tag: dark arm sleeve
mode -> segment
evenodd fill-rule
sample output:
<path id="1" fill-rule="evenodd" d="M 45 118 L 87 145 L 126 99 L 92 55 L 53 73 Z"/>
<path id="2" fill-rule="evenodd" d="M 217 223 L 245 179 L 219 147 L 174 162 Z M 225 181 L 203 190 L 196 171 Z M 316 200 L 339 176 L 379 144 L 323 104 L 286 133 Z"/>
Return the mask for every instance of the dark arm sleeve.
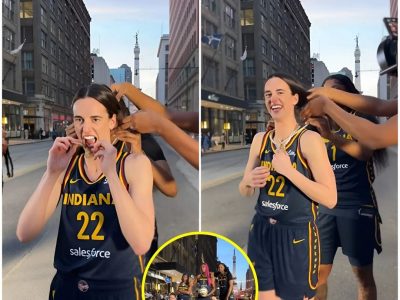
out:
<path id="1" fill-rule="evenodd" d="M 163 152 L 161 148 L 155 139 L 149 134 L 142 134 L 141 137 L 142 149 L 147 156 L 153 161 L 166 160 L 166 159 Z"/>

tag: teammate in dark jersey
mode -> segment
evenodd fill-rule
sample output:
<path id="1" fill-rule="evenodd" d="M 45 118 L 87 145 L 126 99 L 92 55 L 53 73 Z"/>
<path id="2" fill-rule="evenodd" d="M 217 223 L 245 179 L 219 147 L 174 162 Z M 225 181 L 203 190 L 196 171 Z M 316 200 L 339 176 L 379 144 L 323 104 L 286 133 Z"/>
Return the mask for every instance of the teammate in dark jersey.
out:
<path id="1" fill-rule="evenodd" d="M 189 280 L 189 277 L 186 273 L 182 275 L 181 281 L 178 286 L 177 289 L 177 299 L 180 300 L 187 300 L 191 299 L 192 290 L 192 286 Z"/>
<path id="2" fill-rule="evenodd" d="M 220 262 L 218 265 L 218 271 L 215 275 L 215 279 L 217 280 L 219 288 L 219 300 L 229 300 L 232 294 L 233 286 L 233 278 L 231 273 L 228 268 L 224 263 Z"/>
<path id="3" fill-rule="evenodd" d="M 139 299 L 139 281 L 143 267 L 139 255 L 146 253 L 150 246 L 154 231 L 154 211 L 152 199 L 152 177 L 150 161 L 143 155 L 133 155 L 116 149 L 111 145 L 110 132 L 118 124 L 119 104 L 111 90 L 103 85 L 92 84 L 79 90 L 73 99 L 74 125 L 78 138 L 65 137 L 56 139 L 50 151 L 45 174 L 23 210 L 18 223 L 17 236 L 22 241 L 28 241 L 36 237 L 42 230 L 59 202 L 62 207 L 54 264 L 57 271 L 48 298 L 57 300 L 74 299 Z M 84 147 L 85 153 L 76 152 L 79 145 Z"/>
<path id="4" fill-rule="evenodd" d="M 381 253 L 381 244 L 379 226 L 380 218 L 372 184 L 374 177 L 374 171 L 372 157 L 373 152 L 355 140 L 330 119 L 322 118 L 312 118 L 308 121 L 316 127 L 325 141 L 328 154 L 336 178 L 338 197 L 338 204 L 333 210 L 320 205 L 320 212 L 317 222 L 321 239 L 321 254 L 320 279 L 318 284 L 317 295 L 319 300 L 327 300 L 327 280 L 331 271 L 335 255 L 338 247 L 342 247 L 342 253 L 348 257 L 358 283 L 358 299 L 374 300 L 378 298 L 373 273 L 373 263 L 374 249 Z M 324 87 L 330 87 L 357 94 L 359 93 L 349 78 L 339 73 L 326 78 L 323 84 Z"/>
<path id="5" fill-rule="evenodd" d="M 295 115 L 295 107 L 301 107 L 306 101 L 306 94 L 302 86 L 288 76 L 281 74 L 275 74 L 267 79 L 264 89 L 265 104 L 274 122 L 275 129 L 265 133 L 257 133 L 251 146 L 248 162 L 239 189 L 242 196 L 252 196 L 256 188 L 260 188 L 260 193 L 256 208 L 256 214 L 250 228 L 248 248 L 248 254 L 254 265 L 259 283 L 259 300 L 276 299 L 276 295 L 285 299 L 309 299 L 314 297 L 318 279 L 319 251 L 318 231 L 315 222 L 317 214 L 317 203 L 321 203 L 331 208 L 336 204 L 336 189 L 334 175 L 329 163 L 325 147 L 319 134 L 299 127 Z"/>
<path id="6" fill-rule="evenodd" d="M 194 285 L 197 287 L 198 296 L 197 294 L 197 299 L 206 300 L 210 300 L 213 295 L 214 295 L 215 289 L 215 281 L 213 273 L 209 271 L 209 269 L 208 264 L 204 263 L 203 263 L 200 268 L 201 273 L 195 277 Z"/>

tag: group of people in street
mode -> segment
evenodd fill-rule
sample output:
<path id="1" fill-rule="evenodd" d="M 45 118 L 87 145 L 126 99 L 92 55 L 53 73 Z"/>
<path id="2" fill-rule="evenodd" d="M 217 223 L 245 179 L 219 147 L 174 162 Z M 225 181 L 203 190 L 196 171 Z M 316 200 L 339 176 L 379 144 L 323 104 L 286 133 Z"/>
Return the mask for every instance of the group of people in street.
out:
<path id="1" fill-rule="evenodd" d="M 168 294 L 168 299 L 187 300 L 197 299 L 200 300 L 233 300 L 233 284 L 234 284 L 232 275 L 228 267 L 223 262 L 217 262 L 217 270 L 214 272 L 210 271 L 208 264 L 206 263 L 201 264 L 200 273 L 195 276 L 190 276 L 186 273 L 183 274 L 179 283 L 175 291 Z M 151 297 L 155 300 L 161 298 L 162 293 L 158 293 L 154 290 Z M 170 298 L 172 294 L 174 298 Z"/>

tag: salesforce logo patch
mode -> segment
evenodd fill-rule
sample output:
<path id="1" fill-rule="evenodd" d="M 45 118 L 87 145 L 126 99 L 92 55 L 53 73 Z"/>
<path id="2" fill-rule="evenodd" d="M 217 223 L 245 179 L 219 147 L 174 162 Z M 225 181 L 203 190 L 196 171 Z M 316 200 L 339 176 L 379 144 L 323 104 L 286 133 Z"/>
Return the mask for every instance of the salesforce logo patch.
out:
<path id="1" fill-rule="evenodd" d="M 284 204 L 281 204 L 277 202 L 273 203 L 272 204 L 269 200 L 267 201 L 262 201 L 262 206 L 270 208 L 275 211 L 276 210 L 288 211 L 288 205 Z"/>
<path id="2" fill-rule="evenodd" d="M 335 164 L 331 165 L 333 171 L 341 169 L 348 169 L 349 165 L 348 167 L 348 164 L 339 164 L 333 163 Z"/>

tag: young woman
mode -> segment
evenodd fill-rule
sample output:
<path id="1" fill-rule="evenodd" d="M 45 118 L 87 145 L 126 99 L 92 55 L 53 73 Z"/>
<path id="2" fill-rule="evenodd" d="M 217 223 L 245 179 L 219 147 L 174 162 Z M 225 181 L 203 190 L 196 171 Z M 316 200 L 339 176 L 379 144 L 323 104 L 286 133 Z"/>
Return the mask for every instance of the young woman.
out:
<path id="1" fill-rule="evenodd" d="M 265 104 L 274 122 L 274 129 L 266 133 L 259 133 L 255 136 L 251 146 L 248 162 L 239 189 L 242 196 L 252 196 L 257 188 L 261 188 L 256 207 L 256 214 L 253 219 L 250 229 L 248 247 L 248 254 L 255 267 L 259 282 L 259 300 L 283 298 L 288 299 L 309 299 L 314 297 L 318 278 L 319 254 L 319 243 L 318 230 L 315 223 L 317 215 L 317 202 L 330 208 L 334 207 L 337 202 L 335 180 L 327 155 L 325 147 L 319 134 L 305 129 L 296 122 L 295 108 L 300 107 L 307 101 L 304 89 L 292 78 L 283 74 L 274 74 L 267 79 L 264 89 Z"/>
<path id="2" fill-rule="evenodd" d="M 196 276 L 194 284 L 195 286 L 197 283 L 197 290 L 198 292 L 197 299 L 208 300 L 210 300 L 213 295 L 215 291 L 215 282 L 213 274 L 209 271 L 209 267 L 207 263 L 203 263 L 200 268 L 200 274 Z"/>
<path id="3" fill-rule="evenodd" d="M 216 275 L 216 280 L 218 281 L 219 289 L 219 300 L 229 300 L 232 293 L 233 287 L 233 278 L 231 273 L 229 269 L 224 263 L 220 262 L 218 265 L 218 272 L 214 275 Z"/>
<path id="4" fill-rule="evenodd" d="M 40 233 L 55 210 L 57 203 L 61 205 L 61 216 L 54 261 L 57 272 L 51 285 L 49 299 L 59 300 L 70 299 L 101 299 L 139 299 L 139 287 L 143 265 L 139 256 L 148 251 L 154 232 L 154 211 L 152 197 L 152 175 L 150 161 L 143 155 L 131 155 L 113 147 L 110 138 L 110 131 L 118 125 L 119 104 L 111 90 L 103 85 L 92 84 L 79 90 L 73 100 L 74 127 L 78 138 L 66 137 L 57 138 L 50 150 L 46 170 L 38 186 L 28 201 L 20 216 L 17 228 L 17 235 L 20 241 L 24 242 L 32 240 Z M 83 147 L 84 153 L 76 151 L 79 146 Z"/>
<path id="5" fill-rule="evenodd" d="M 189 278 L 188 274 L 184 273 L 182 276 L 180 284 L 178 285 L 177 292 L 178 300 L 188 300 L 191 298 L 192 290 L 192 286 L 189 280 Z"/>
<path id="6" fill-rule="evenodd" d="M 342 247 L 342 252 L 348 257 L 358 284 L 358 299 L 372 300 L 378 298 L 373 273 L 373 264 L 374 248 L 378 253 L 382 251 L 379 228 L 380 218 L 376 200 L 372 185 L 374 177 L 374 168 L 372 158 L 381 166 L 385 159 L 384 150 L 372 151 L 361 144 L 330 119 L 322 118 L 312 118 L 307 121 L 316 127 L 325 141 L 328 154 L 336 179 L 338 196 L 338 204 L 333 210 L 320 205 L 320 213 L 317 220 L 321 241 L 321 262 L 317 294 L 319 300 L 327 300 L 327 280 L 331 271 L 335 255 L 338 247 Z M 340 74 L 328 76 L 324 81 L 323 86 L 329 88 L 335 88 L 349 93 L 360 94 L 348 77 Z M 367 117 L 374 123 L 378 123 L 375 117 Z M 342 107 L 346 110 L 354 114 L 348 107 Z"/>

